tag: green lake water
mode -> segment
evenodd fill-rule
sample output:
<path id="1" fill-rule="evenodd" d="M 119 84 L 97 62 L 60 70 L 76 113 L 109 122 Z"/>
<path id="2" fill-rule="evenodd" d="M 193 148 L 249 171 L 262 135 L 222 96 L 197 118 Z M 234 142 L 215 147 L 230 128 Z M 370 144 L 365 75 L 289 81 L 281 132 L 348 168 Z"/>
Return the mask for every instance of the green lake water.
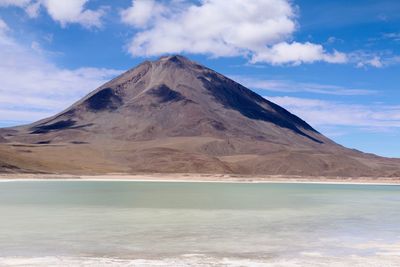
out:
<path id="1" fill-rule="evenodd" d="M 400 186 L 302 184 L 160 182 L 83 181 L 13 181 L 0 183 L 0 266 L 353 266 L 400 266 Z"/>

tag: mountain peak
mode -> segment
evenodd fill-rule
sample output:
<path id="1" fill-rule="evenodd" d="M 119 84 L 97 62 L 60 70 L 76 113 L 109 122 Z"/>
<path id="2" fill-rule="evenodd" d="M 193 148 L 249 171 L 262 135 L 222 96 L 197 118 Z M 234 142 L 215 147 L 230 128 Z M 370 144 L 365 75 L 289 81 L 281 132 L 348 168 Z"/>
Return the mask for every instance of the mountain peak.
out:
<path id="1" fill-rule="evenodd" d="M 151 62 L 156 65 L 160 65 L 166 67 L 172 66 L 184 69 L 184 68 L 191 69 L 195 68 L 198 69 L 205 68 L 205 67 L 193 61 L 192 61 L 186 57 L 181 55 L 169 55 L 167 56 L 163 56 L 158 59 L 158 60 Z"/>
<path id="2" fill-rule="evenodd" d="M 308 124 L 299 118 L 241 85 L 218 73 L 196 63 L 181 55 L 170 55 L 151 62 L 145 62 L 123 74 L 119 77 L 97 89 L 62 113 L 43 122 L 33 125 L 30 129 L 32 134 L 38 134 L 75 129 L 89 129 L 94 128 L 98 131 L 113 135 L 114 130 L 126 128 L 131 133 L 119 138 L 150 138 L 154 135 L 165 136 L 185 136 L 189 135 L 230 136 L 264 139 L 275 139 L 284 134 L 287 143 L 291 143 L 290 139 L 292 135 L 297 138 L 305 139 L 302 141 L 322 144 L 324 138 Z M 103 123 L 111 117 L 115 120 Z M 148 127 L 155 129 L 148 133 Z M 120 125 L 123 120 L 126 125 Z M 117 121 L 114 117 L 120 117 Z"/>
<path id="3" fill-rule="evenodd" d="M 300 118 L 232 80 L 181 55 L 168 55 L 153 61 L 146 61 L 98 88 L 59 114 L 32 124 L 0 131 L 0 143 L 11 144 L 19 143 L 28 144 L 30 153 L 21 155 L 21 165 L 26 161 L 26 156 L 31 155 L 39 171 L 58 170 L 65 165 L 70 170 L 71 166 L 87 170 L 97 170 L 101 172 L 114 172 L 124 170 L 129 172 L 144 171 L 171 172 L 220 172 L 278 174 L 339 175 L 351 173 L 358 175 L 370 175 L 379 171 L 370 168 L 356 158 L 366 158 L 363 154 L 346 149 L 336 144 L 315 130 Z M 390 167 L 386 173 L 390 175 L 398 171 L 396 167 Z M 372 156 L 364 162 L 377 161 Z M 65 161 L 66 153 L 70 153 L 70 159 Z M 47 156 L 48 162 L 40 161 Z M 11 162 L 19 162 L 17 158 Z"/>
<path id="4" fill-rule="evenodd" d="M 182 55 L 176 54 L 172 55 L 168 55 L 162 56 L 159 58 L 159 61 L 166 61 L 170 60 L 168 61 L 179 62 L 177 61 L 182 62 L 191 62 L 188 58 Z"/>

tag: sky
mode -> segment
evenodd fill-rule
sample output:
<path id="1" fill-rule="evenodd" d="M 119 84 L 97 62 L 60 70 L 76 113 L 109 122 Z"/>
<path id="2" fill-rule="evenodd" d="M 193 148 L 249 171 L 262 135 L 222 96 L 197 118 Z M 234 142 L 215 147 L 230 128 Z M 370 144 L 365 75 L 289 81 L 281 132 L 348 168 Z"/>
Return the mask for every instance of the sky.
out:
<path id="1" fill-rule="evenodd" d="M 250 1 L 236 0 L 117 0 L 113 1 L 97 0 L 0 0 L 0 128 L 33 122 L 61 111 L 108 80 L 146 60 L 155 60 L 165 54 L 182 54 L 235 80 L 304 119 L 320 132 L 342 145 L 387 157 L 400 157 L 400 1 L 394 0 L 335 0 L 254 0 Z"/>

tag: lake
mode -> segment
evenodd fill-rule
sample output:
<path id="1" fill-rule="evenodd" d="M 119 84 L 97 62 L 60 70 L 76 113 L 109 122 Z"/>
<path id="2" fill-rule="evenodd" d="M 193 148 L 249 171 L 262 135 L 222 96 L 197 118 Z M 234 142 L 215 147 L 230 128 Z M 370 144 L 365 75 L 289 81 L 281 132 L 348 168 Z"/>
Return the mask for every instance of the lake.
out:
<path id="1" fill-rule="evenodd" d="M 0 183 L 0 266 L 339 266 L 400 266 L 400 186 L 382 185 L 360 185 L 251 183 L 147 182 L 119 181 L 12 181 Z"/>

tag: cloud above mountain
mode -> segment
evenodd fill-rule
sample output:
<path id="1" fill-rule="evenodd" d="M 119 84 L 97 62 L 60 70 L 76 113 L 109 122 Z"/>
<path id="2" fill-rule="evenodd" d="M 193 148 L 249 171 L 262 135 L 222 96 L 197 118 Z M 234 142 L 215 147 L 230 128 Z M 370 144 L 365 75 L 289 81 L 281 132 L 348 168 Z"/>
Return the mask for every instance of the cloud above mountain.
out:
<path id="1" fill-rule="evenodd" d="M 145 1 L 133 0 L 130 8 L 121 11 L 120 15 L 123 22 L 132 26 L 137 30 L 128 47 L 130 53 L 135 56 L 149 56 L 167 53 L 185 53 L 204 54 L 219 57 L 242 56 L 247 58 L 254 63 L 269 63 L 274 65 L 311 63 L 321 61 L 332 63 L 344 63 L 348 60 L 346 54 L 336 51 L 326 51 L 322 45 L 308 42 L 304 43 L 293 41 L 293 35 L 298 28 L 296 20 L 297 14 L 297 8 L 289 0 L 256 0 L 250 1 L 234 0 L 230 1 L 220 0 L 204 0 L 197 4 L 191 2 L 176 0 L 171 1 L 167 4 L 152 0 Z"/>
<path id="2" fill-rule="evenodd" d="M 0 0 L 0 7 L 14 6 L 22 8 L 25 10 L 29 17 L 33 18 L 38 16 L 41 8 L 45 9 L 51 18 L 59 23 L 64 27 L 69 24 L 76 23 L 81 25 L 86 28 L 98 27 L 102 27 L 102 20 L 101 20 L 105 13 L 105 8 L 103 7 L 96 10 L 87 9 L 85 6 L 89 0 L 69 0 L 65 1 L 55 0 Z"/>

